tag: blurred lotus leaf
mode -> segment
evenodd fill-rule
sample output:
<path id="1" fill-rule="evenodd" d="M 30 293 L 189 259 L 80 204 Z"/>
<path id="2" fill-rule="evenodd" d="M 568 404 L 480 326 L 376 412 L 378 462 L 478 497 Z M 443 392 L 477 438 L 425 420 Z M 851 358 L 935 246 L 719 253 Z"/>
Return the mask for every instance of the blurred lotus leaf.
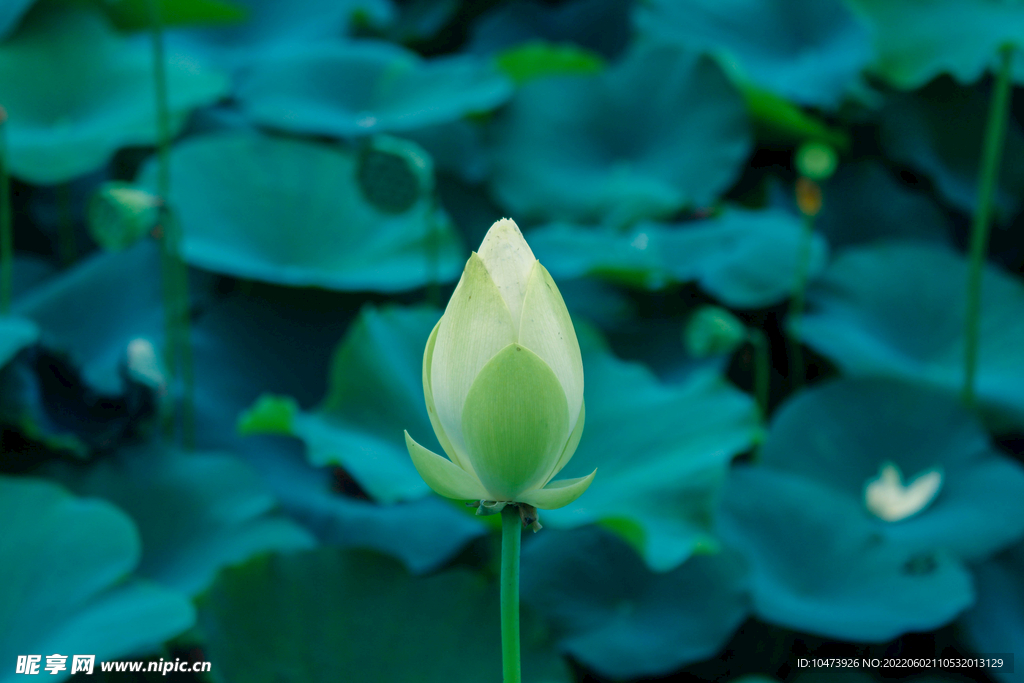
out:
<path id="1" fill-rule="evenodd" d="M 901 94 L 892 96 L 881 113 L 881 142 L 889 157 L 931 178 L 941 195 L 951 204 L 965 213 L 972 213 L 976 207 L 982 145 L 989 106 L 989 95 L 979 90 L 956 87 L 947 80 L 941 80 L 913 94 Z M 1024 156 L 1024 133 L 1012 117 L 1008 120 L 1003 156 L 993 199 L 996 218 L 1005 223 L 1018 213 L 1024 193 L 1024 170 L 1016 161 Z"/>
<path id="2" fill-rule="evenodd" d="M 604 61 L 600 56 L 570 44 L 559 44 L 540 41 L 532 41 L 505 50 L 494 57 L 498 67 L 510 77 L 517 86 L 538 78 L 562 75 L 591 74 L 599 73 L 604 67 Z"/>
<path id="3" fill-rule="evenodd" d="M 498 588 L 461 568 L 422 578 L 411 577 L 397 561 L 371 552 L 322 548 L 314 551 L 258 558 L 223 572 L 208 593 L 200 599 L 198 625 L 211 661 L 218 661 L 219 677 L 228 682 L 272 683 L 281 680 L 333 683 L 340 680 L 439 683 L 475 683 L 496 678 L 501 672 L 501 649 L 498 624 Z M 572 680 L 567 667 L 554 650 L 544 625 L 525 610 L 521 622 L 523 679 L 543 683 L 567 683 Z"/>
<path id="4" fill-rule="evenodd" d="M 967 277 L 967 264 L 961 255 L 937 244 L 901 242 L 851 248 L 841 254 L 807 291 L 809 310 L 800 322 L 799 333 L 803 341 L 832 360 L 848 375 L 897 377 L 959 393 L 963 383 L 963 335 L 966 306 L 964 288 Z M 1011 420 L 1018 425 L 1024 424 L 1024 342 L 1024 284 L 994 266 L 987 266 L 983 275 L 980 320 L 980 342 L 975 388 L 979 402 L 996 424 Z"/>
<path id="5" fill-rule="evenodd" d="M 0 367 L 6 365 L 17 353 L 37 340 L 39 335 L 39 331 L 36 325 L 30 320 L 18 317 L 8 316 L 0 316 Z"/>
<path id="6" fill-rule="evenodd" d="M 674 225 L 643 222 L 626 232 L 586 228 L 564 224 L 554 224 L 528 233 L 530 245 L 555 278 L 572 278 L 587 275 L 597 275 L 647 289 L 661 289 L 673 283 L 696 281 L 706 291 L 733 308 L 757 308 L 778 304 L 790 295 L 796 282 L 804 229 L 799 218 L 782 210 L 751 211 L 731 207 L 715 218 Z M 819 234 L 812 237 L 809 273 L 812 278 L 825 267 L 827 245 Z"/>
<path id="7" fill-rule="evenodd" d="M 979 561 L 1024 535 L 1024 467 L 994 450 L 983 427 L 955 398 L 933 388 L 889 379 L 841 379 L 803 392 L 782 406 L 774 415 L 768 438 L 761 449 L 761 462 L 769 468 L 813 479 L 836 495 L 861 506 L 862 512 L 885 540 L 909 553 L 925 553 L 940 549 L 966 561 Z M 937 497 L 917 513 L 892 522 L 877 518 L 865 506 L 866 486 L 888 461 L 908 477 L 937 468 L 943 473 Z"/>
<path id="8" fill-rule="evenodd" d="M 1024 48 L 1024 7 L 1015 2 L 994 0 L 850 0 L 855 9 L 868 19 L 873 29 L 876 55 L 873 69 L 894 87 L 909 90 L 916 89 L 942 73 L 950 74 L 961 83 L 971 83 L 979 79 L 987 69 L 995 66 L 999 49 L 1005 44 Z"/>
<path id="9" fill-rule="evenodd" d="M 4 607 L 0 620 L 0 631 L 5 634 L 0 647 L 0 657 L 11 664 L 0 677 L 3 683 L 22 680 L 13 668 L 19 654 L 94 653 L 98 662 L 155 650 L 164 641 L 190 628 L 195 618 L 192 606 L 184 595 L 130 577 L 140 558 L 140 539 L 130 517 L 105 501 L 75 498 L 51 482 L 34 478 L 0 477 L 0 516 L 5 522 L 0 548 L 0 602 Z"/>
<path id="10" fill-rule="evenodd" d="M 718 546 L 709 529 L 712 509 L 732 456 L 749 448 L 760 434 L 758 411 L 752 398 L 734 388 L 716 371 L 695 371 L 682 386 L 661 384 L 644 365 L 617 360 L 603 345 L 596 333 L 577 322 L 586 376 L 587 425 L 575 455 L 561 474 L 566 479 L 585 476 L 598 467 L 602 475 L 594 479 L 586 494 L 564 508 L 543 512 L 545 527 L 572 528 L 598 522 L 620 535 L 636 549 L 653 571 L 668 571 L 678 566 L 693 553 L 712 550 Z"/>
<path id="11" fill-rule="evenodd" d="M 950 222 L 937 203 L 926 194 L 909 189 L 878 161 L 859 161 L 840 165 L 835 176 L 824 186 L 824 204 L 813 225 L 826 239 L 832 249 L 887 239 L 910 239 L 950 244 L 951 240 Z M 790 190 L 787 184 L 780 192 Z"/>
<path id="12" fill-rule="evenodd" d="M 1021 579 L 1024 574 L 1024 543 L 1019 543 L 1010 549 L 986 562 L 973 566 L 978 596 L 975 605 L 962 616 L 959 625 L 976 652 L 993 653 L 1012 653 L 1021 651 L 1019 646 L 1024 645 L 1024 586 Z M 993 667 L 990 671 L 993 678 L 1004 683 L 1016 683 L 1019 675 L 1009 671 L 1009 667 L 997 668 Z"/>
<path id="13" fill-rule="evenodd" d="M 627 226 L 640 219 L 668 216 L 686 207 L 708 205 L 735 180 L 750 150 L 750 131 L 743 99 L 711 59 L 671 47 L 640 46 L 601 74 L 544 78 L 525 83 L 496 122 L 492 150 L 494 168 L 491 187 L 497 198 L 519 219 L 604 222 L 616 227 Z"/>
<path id="14" fill-rule="evenodd" d="M 616 59 L 626 48 L 630 40 L 629 12 L 634 0 L 570 0 L 554 6 L 534 0 L 512 0 L 496 6 L 481 16 L 472 27 L 468 51 L 475 54 L 491 54 L 537 40 L 555 43 L 574 44 L 608 59 Z"/>
<path id="15" fill-rule="evenodd" d="M 443 57 L 427 60 L 400 46 L 380 41 L 361 40 L 342 43 L 320 43 L 288 45 L 266 53 L 254 61 L 241 80 L 236 93 L 247 116 L 260 125 L 299 133 L 348 137 L 383 132 L 402 132 L 457 120 L 468 114 L 487 111 L 503 103 L 512 93 L 512 83 L 492 64 L 467 55 Z"/>
<path id="16" fill-rule="evenodd" d="M 446 281 L 458 275 L 463 263 L 461 248 L 445 214 L 435 206 L 428 155 L 408 141 L 399 152 L 373 147 L 384 160 L 353 153 L 339 147 L 245 133 L 226 133 L 192 139 L 175 147 L 171 155 L 171 191 L 169 201 L 181 223 L 183 235 L 182 255 L 190 264 L 216 272 L 292 286 L 316 286 L 330 289 L 396 292 L 423 286 L 433 277 Z M 157 166 L 152 162 L 140 171 L 139 186 L 153 188 Z M 383 195 L 373 188 L 392 190 L 398 181 L 404 184 L 404 199 Z M 415 201 L 409 206 L 407 199 L 414 186 L 430 179 L 430 186 L 419 185 Z M 364 167 L 367 162 L 379 162 L 373 170 Z"/>
<path id="17" fill-rule="evenodd" d="M 185 26 L 230 25 L 245 21 L 249 17 L 245 7 L 230 0 L 156 0 L 156 6 L 162 26 L 174 27 Z M 118 29 L 125 31 L 136 31 L 149 29 L 151 25 L 151 4 L 154 0 L 100 0 L 95 3 L 104 10 Z"/>
<path id="18" fill-rule="evenodd" d="M 373 499 L 385 503 L 423 497 L 430 491 L 413 466 L 402 436 L 404 428 L 431 442 L 430 448 L 441 448 L 433 439 L 422 391 L 422 357 L 427 338 L 440 316 L 440 311 L 426 308 L 405 309 L 393 306 L 382 309 L 365 307 L 337 347 L 331 366 L 328 392 L 318 408 L 307 414 L 285 398 L 264 396 L 240 418 L 239 427 L 243 434 L 276 433 L 294 435 L 306 443 L 309 461 L 316 466 L 338 464 L 345 468 Z"/>
<path id="19" fill-rule="evenodd" d="M 717 306 L 705 305 L 695 311 L 688 320 L 684 328 L 683 335 L 684 346 L 692 357 L 701 358 L 733 352 L 747 340 L 749 334 L 745 325 L 728 310 Z"/>
<path id="20" fill-rule="evenodd" d="M 0 100 L 7 111 L 10 173 L 33 184 L 57 184 L 102 167 L 118 149 L 128 146 L 153 144 L 157 139 L 152 53 L 147 44 L 134 42 L 117 34 L 97 10 L 43 5 L 30 12 L 16 35 L 0 45 Z M 223 95 L 228 83 L 222 75 L 208 71 L 186 56 L 168 55 L 167 72 L 172 134 L 182 129 L 192 108 L 212 103 Z"/>
<path id="21" fill-rule="evenodd" d="M 291 423 L 292 406 L 314 403 L 324 393 L 332 352 L 350 320 L 343 294 L 282 289 L 261 285 L 251 296 L 239 291 L 212 306 L 194 327 L 196 385 L 197 444 L 238 452 L 259 474 L 287 514 L 312 531 L 321 542 L 349 547 L 373 548 L 399 559 L 415 573 L 434 570 L 485 530 L 476 517 L 436 497 L 382 506 L 342 493 L 336 467 L 313 467 L 302 454 L 304 443 L 279 436 L 239 436 L 234 429 L 240 412 L 250 404 L 253 417 L 267 416 L 257 397 L 267 390 L 291 395 L 278 403 L 278 423 L 260 425 L 260 431 L 278 433 Z M 417 372 L 407 411 L 423 410 L 421 421 L 429 427 L 422 399 L 419 356 L 433 322 L 425 321 L 421 332 L 424 338 L 408 345 L 408 366 Z M 391 435 L 382 427 L 380 447 L 387 450 L 389 436 L 404 449 L 400 424 Z M 412 313 L 392 316 L 402 323 L 424 319 Z M 373 317 L 378 327 L 388 327 L 389 313 Z M 381 394 L 377 384 L 366 384 L 369 397 Z M 405 376 L 401 360 L 396 375 Z M 383 421 L 385 412 L 376 418 L 376 423 Z M 367 373 L 356 366 L 352 371 Z"/>
<path id="22" fill-rule="evenodd" d="M 974 600 L 970 574 L 959 561 L 940 550 L 924 554 L 914 553 L 886 540 L 860 503 L 840 494 L 810 476 L 781 472 L 769 467 L 735 466 L 725 487 L 716 530 L 727 545 L 740 551 L 751 565 L 754 612 L 760 619 L 783 627 L 828 638 L 864 642 L 884 642 L 910 631 L 928 631 L 948 623 Z"/>
<path id="23" fill-rule="evenodd" d="M 285 551 L 310 548 L 316 542 L 308 532 L 281 515 L 270 514 L 276 502 L 253 471 L 237 458 L 218 454 L 184 454 L 151 445 L 128 449 L 85 470 L 57 468 L 50 472 L 77 494 L 105 498 L 130 514 L 138 528 L 142 543 L 142 557 L 137 569 L 138 574 L 189 595 L 195 595 L 207 588 L 221 567 L 239 563 L 254 555 L 275 550 Z"/>
<path id="24" fill-rule="evenodd" d="M 233 5 L 245 11 L 247 17 L 244 22 L 235 25 L 211 27 L 167 34 L 169 42 L 181 46 L 188 51 L 208 55 L 217 62 L 239 72 L 268 50 L 283 46 L 292 46 L 327 40 L 333 40 L 351 33 L 356 25 L 388 25 L 396 19 L 396 9 L 391 0 L 230 0 Z"/>
<path id="25" fill-rule="evenodd" d="M 842 0 L 694 0 L 683 2 L 671 0 L 650 0 L 635 9 L 635 24 L 644 35 L 678 43 L 694 50 L 711 52 L 741 82 L 751 82 L 794 102 L 822 107 L 835 107 L 852 88 L 859 86 L 860 73 L 872 58 L 870 34 L 863 22 L 849 10 Z"/>
<path id="26" fill-rule="evenodd" d="M 603 676 L 616 680 L 665 675 L 682 666 L 715 656 L 749 613 L 744 561 L 731 551 L 694 557 L 676 569 L 662 574 L 652 573 L 630 547 L 617 537 L 592 526 L 569 532 L 547 530 L 523 549 L 522 588 L 523 599 L 558 626 L 562 635 L 560 645 L 565 651 Z"/>
<path id="27" fill-rule="evenodd" d="M 850 137 L 845 131 L 827 124 L 821 117 L 809 112 L 768 90 L 750 83 L 739 83 L 738 87 L 743 95 L 748 111 L 753 123 L 757 140 L 772 143 L 792 144 L 809 140 L 827 143 L 840 150 L 847 150 L 850 145 Z"/>
<path id="28" fill-rule="evenodd" d="M 17 26 L 24 15 L 36 0 L 8 0 L 0 5 L 0 40 L 5 39 Z"/>

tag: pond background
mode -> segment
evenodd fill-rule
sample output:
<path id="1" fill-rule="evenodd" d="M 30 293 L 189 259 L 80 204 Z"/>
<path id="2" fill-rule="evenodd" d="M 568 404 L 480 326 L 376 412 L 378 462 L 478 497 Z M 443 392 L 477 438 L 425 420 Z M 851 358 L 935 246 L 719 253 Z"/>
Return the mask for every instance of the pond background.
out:
<path id="1" fill-rule="evenodd" d="M 846 671 L 801 669 L 799 657 L 918 658 L 1024 654 L 1024 224 L 1024 133 L 1020 125 L 1024 5 L 1008 0 L 407 0 L 1 0 L 0 99 L 12 229 L 0 238 L 0 682 L 15 681 L 19 655 L 64 656 L 94 654 L 98 660 L 211 661 L 210 674 L 169 673 L 177 681 L 498 681 L 498 520 L 432 494 L 411 465 L 401 432 L 440 452 L 423 405 L 422 349 L 470 254 L 496 219 L 513 217 L 563 293 L 583 349 L 588 424 L 564 478 L 599 470 L 590 490 L 567 508 L 542 513 L 543 530 L 522 539 L 523 659 L 525 681 L 757 681 L 1019 680 L 1013 671 L 862 667 Z M 1008 114 L 977 306 L 968 289 L 982 152 L 992 105 Z M 97 673 L 98 678 L 157 681 L 157 674 Z M 977 355 L 966 352 L 970 316 L 977 317 Z M 1005 110 L 998 105 L 999 82 L 1010 87 Z"/>

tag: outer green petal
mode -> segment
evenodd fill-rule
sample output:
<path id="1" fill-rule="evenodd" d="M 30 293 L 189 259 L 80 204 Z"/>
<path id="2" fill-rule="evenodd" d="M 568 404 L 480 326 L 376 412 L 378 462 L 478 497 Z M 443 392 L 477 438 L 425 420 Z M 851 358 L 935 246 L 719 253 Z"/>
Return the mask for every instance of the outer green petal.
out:
<path id="1" fill-rule="evenodd" d="M 479 255 L 499 290 L 510 311 L 513 320 L 518 328 L 531 270 L 536 262 L 536 258 L 513 219 L 501 219 L 493 224 L 484 238 L 479 249 Z"/>
<path id="2" fill-rule="evenodd" d="M 578 446 L 581 437 L 585 422 L 585 402 L 581 406 L 579 417 L 566 445 L 559 459 L 544 481 L 544 485 L 547 485 L 553 477 L 557 475 L 573 456 Z"/>
<path id="3" fill-rule="evenodd" d="M 513 501 L 520 493 L 540 486 L 561 455 L 569 436 L 568 411 L 565 395 L 554 373 L 538 355 L 518 344 L 510 344 L 499 352 L 480 372 L 467 397 L 462 422 L 462 431 L 475 472 L 485 487 L 500 501 Z"/>
<path id="4" fill-rule="evenodd" d="M 444 497 L 462 500 L 475 500 L 491 498 L 478 479 L 453 463 L 418 444 L 406 430 L 405 434 L 406 444 L 414 465 L 421 476 L 431 489 Z"/>
<path id="5" fill-rule="evenodd" d="M 565 392 L 570 416 L 570 429 L 574 429 L 583 400 L 584 376 L 580 349 L 572 322 L 564 302 L 557 287 L 547 270 L 538 261 L 532 270 L 523 307 L 522 317 L 519 327 L 519 342 L 541 357 L 555 373 Z"/>
<path id="6" fill-rule="evenodd" d="M 473 471 L 466 458 L 461 457 L 454 447 L 444 430 L 436 412 L 431 385 L 431 368 L 437 333 L 441 323 L 440 319 L 435 325 L 428 339 L 424 353 L 423 364 L 423 382 L 425 401 L 429 419 L 440 444 L 450 460 L 464 470 Z"/>
<path id="7" fill-rule="evenodd" d="M 454 449 L 459 453 L 468 453 L 462 433 L 462 421 L 463 407 L 472 384 L 483 367 L 502 349 L 516 340 L 515 327 L 507 306 L 479 256 L 474 252 L 469 259 L 461 279 L 452 296 L 438 328 L 431 364 L 430 374 L 433 400 L 438 418 Z"/>
<path id="8" fill-rule="evenodd" d="M 525 503 L 540 509 L 550 510 L 563 507 L 573 502 L 586 491 L 597 472 L 596 468 L 591 474 L 584 477 L 555 481 L 543 488 L 530 491 L 522 494 L 517 498 L 517 502 Z"/>

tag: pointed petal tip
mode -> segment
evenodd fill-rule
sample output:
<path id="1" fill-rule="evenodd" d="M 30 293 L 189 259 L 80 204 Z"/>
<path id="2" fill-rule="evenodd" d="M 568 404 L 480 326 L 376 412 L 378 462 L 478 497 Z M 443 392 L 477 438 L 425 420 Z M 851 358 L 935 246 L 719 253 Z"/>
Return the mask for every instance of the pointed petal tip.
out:
<path id="1" fill-rule="evenodd" d="M 458 500 L 477 500 L 490 498 L 483 486 L 475 476 L 465 471 L 449 460 L 433 452 L 417 443 L 406 430 L 405 438 L 408 451 L 415 467 L 429 487 L 441 496 Z"/>
<path id="2" fill-rule="evenodd" d="M 517 497 L 517 501 L 528 504 L 540 509 L 550 510 L 563 507 L 573 502 L 587 490 L 595 477 L 597 468 L 593 472 L 584 477 L 562 480 L 549 483 L 546 487 L 529 491 Z"/>

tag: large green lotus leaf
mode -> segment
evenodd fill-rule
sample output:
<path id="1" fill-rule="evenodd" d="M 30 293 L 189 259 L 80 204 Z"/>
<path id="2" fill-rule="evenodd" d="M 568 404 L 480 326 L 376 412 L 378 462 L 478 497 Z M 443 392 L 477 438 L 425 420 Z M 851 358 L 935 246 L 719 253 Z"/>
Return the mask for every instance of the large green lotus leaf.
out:
<path id="1" fill-rule="evenodd" d="M 401 132 L 458 120 L 467 114 L 491 110 L 508 99 L 513 90 L 513 83 L 492 64 L 467 55 L 445 57 L 425 60 L 412 51 L 391 43 L 362 40 L 342 43 L 293 44 L 270 51 L 250 65 L 238 86 L 237 95 L 247 116 L 257 124 L 299 133 L 338 136 L 358 136 L 380 132 Z"/>
<path id="2" fill-rule="evenodd" d="M 660 289 L 672 283 L 695 281 L 706 291 L 730 306 L 738 308 L 758 308 L 778 304 L 789 296 L 796 282 L 804 230 L 800 219 L 782 210 L 753 211 L 736 208 L 727 210 L 714 219 L 673 225 L 642 222 L 628 232 L 587 228 L 565 224 L 555 224 L 529 232 L 531 247 L 555 278 L 572 278 L 587 275 L 599 275 L 621 282 L 650 289 Z M 808 273 L 813 277 L 825 267 L 827 245 L 820 235 L 813 235 Z"/>
<path id="3" fill-rule="evenodd" d="M 972 83 L 996 63 L 998 50 L 1005 44 L 1024 47 L 1024 7 L 1015 2 L 999 0 L 850 0 L 852 4 L 870 23 L 873 28 L 876 56 L 873 70 L 895 87 L 908 90 L 918 88 L 940 74 L 949 74 L 962 83 Z"/>
<path id="4" fill-rule="evenodd" d="M 842 253 L 807 291 L 809 311 L 801 320 L 799 334 L 805 342 L 835 362 L 846 374 L 898 377 L 959 392 L 963 381 L 963 338 L 967 265 L 962 256 L 942 246 L 907 242 L 879 244 L 850 249 Z M 1018 314 L 1024 305 L 1024 284 L 994 266 L 987 266 L 983 274 L 979 353 L 975 386 L 978 399 L 996 421 L 1011 419 L 1024 424 L 1024 338 L 1024 319 Z"/>
<path id="5" fill-rule="evenodd" d="M 77 498 L 50 482 L 32 478 L 0 477 L 0 514 L 4 529 L 0 539 L 0 614 L 0 659 L 6 663 L 0 682 L 13 683 L 24 678 L 13 671 L 18 655 L 59 653 L 68 656 L 68 670 L 52 680 L 61 680 L 69 674 L 73 654 L 94 654 L 99 662 L 156 649 L 161 643 L 192 626 L 195 616 L 191 605 L 184 595 L 129 577 L 140 558 L 139 536 L 129 516 L 105 501 Z"/>
<path id="6" fill-rule="evenodd" d="M 36 0 L 8 0 L 0 5 L 0 40 L 6 38 L 17 26 L 24 15 Z"/>
<path id="7" fill-rule="evenodd" d="M 638 5 L 634 13 L 635 24 L 642 34 L 714 54 L 733 71 L 741 82 L 752 82 L 794 102 L 823 107 L 836 107 L 848 91 L 860 84 L 860 73 L 872 58 L 871 39 L 867 26 L 840 0 L 703 0 L 684 2 L 669 0 L 652 0 Z"/>
<path id="8" fill-rule="evenodd" d="M 560 627 L 560 646 L 573 657 L 604 676 L 616 680 L 663 675 L 688 664 L 711 657 L 720 650 L 749 613 L 745 565 L 735 552 L 727 551 L 693 558 L 667 574 L 653 574 L 627 543 L 592 526 L 570 532 L 546 530 L 524 548 L 522 563 L 522 598 Z"/>
<path id="9" fill-rule="evenodd" d="M 941 209 L 925 194 L 911 190 L 901 183 L 881 164 L 875 161 L 861 161 L 840 165 L 836 175 L 823 185 L 824 199 L 822 208 L 813 225 L 827 240 L 830 246 L 837 249 L 848 245 L 890 239 L 904 239 L 925 240 L 949 244 L 952 240 L 949 221 Z"/>
<path id="10" fill-rule="evenodd" d="M 158 138 L 154 105 L 152 54 L 148 46 L 118 35 L 98 12 L 80 8 L 43 6 L 29 13 L 17 34 L 0 46 L 0 100 L 7 111 L 8 154 L 11 173 L 22 179 L 35 184 L 57 184 L 102 167 L 116 151 L 124 146 L 153 144 Z M 217 101 L 228 87 L 225 76 L 206 70 L 189 57 L 171 54 L 167 63 L 168 91 L 172 133 L 181 130 L 191 109 Z"/>
<path id="11" fill-rule="evenodd" d="M 256 472 L 233 456 L 214 454 L 187 454 L 149 445 L 127 449 L 86 469 L 58 468 L 53 473 L 77 494 L 105 498 L 130 514 L 138 527 L 142 542 L 142 557 L 137 570 L 140 575 L 192 596 L 207 588 L 221 567 L 241 562 L 258 553 L 309 548 L 315 543 L 311 534 L 288 519 L 272 513 L 276 502 Z"/>
<path id="12" fill-rule="evenodd" d="M 80 367 L 86 381 L 98 389 L 111 393 L 120 391 L 122 384 L 118 369 L 130 340 L 144 337 L 155 343 L 162 339 L 164 325 L 159 248 L 155 243 L 146 241 L 118 253 L 98 253 L 82 261 L 74 267 L 22 296 L 15 303 L 14 312 L 36 323 L 40 329 L 42 344 L 68 354 L 73 362 Z M 192 280 L 192 290 L 194 294 L 205 290 L 206 281 Z"/>
<path id="13" fill-rule="evenodd" d="M 9 316 L 0 316 L 0 367 L 6 365 L 19 351 L 35 342 L 39 335 L 38 327 L 30 320 L 24 318 Z"/>
<path id="14" fill-rule="evenodd" d="M 585 476 L 597 468 L 597 475 L 584 495 L 566 507 L 542 512 L 542 523 L 555 528 L 573 528 L 595 522 L 607 526 L 630 542 L 654 571 L 671 571 L 695 552 L 716 548 L 709 526 L 718 490 L 733 456 L 749 448 L 760 434 L 758 411 L 752 399 L 729 384 L 717 371 L 694 371 L 682 385 L 661 384 L 643 365 L 619 360 L 604 348 L 597 333 L 577 323 L 585 371 L 586 424 L 576 453 L 557 478 L 564 479 Z"/>
<path id="15" fill-rule="evenodd" d="M 734 467 L 726 486 L 716 529 L 726 544 L 739 550 L 751 564 L 754 611 L 760 619 L 773 624 L 834 639 L 867 642 L 884 642 L 909 631 L 929 631 L 944 625 L 972 603 L 973 593 L 970 574 L 957 560 L 940 551 L 921 555 L 885 539 L 857 505 L 809 478 L 764 467 Z"/>
<path id="16" fill-rule="evenodd" d="M 761 460 L 767 466 L 812 478 L 861 508 L 880 533 L 908 551 L 926 551 L 941 548 L 964 560 L 980 560 L 1024 535 L 1024 467 L 993 450 L 984 429 L 956 398 L 932 387 L 881 378 L 843 379 L 805 391 L 782 406 L 774 416 L 768 438 L 761 450 Z M 865 486 L 876 478 L 886 461 L 895 464 L 908 482 L 920 473 L 939 467 L 943 478 L 937 497 L 919 513 L 900 521 L 884 521 L 869 513 L 865 503 Z"/>
<path id="17" fill-rule="evenodd" d="M 667 217 L 685 207 L 709 205 L 734 182 L 750 150 L 751 136 L 743 99 L 711 58 L 671 47 L 640 45 L 600 75 L 542 78 L 522 86 L 494 126 L 492 191 L 517 218 L 608 223 L 619 227 L 643 218 Z"/>
<path id="18" fill-rule="evenodd" d="M 309 683 L 351 681 L 446 683 L 474 683 L 499 679 L 502 672 L 497 587 L 461 568 L 424 578 L 412 578 L 396 561 L 374 553 L 323 548 L 315 551 L 259 558 L 225 571 L 199 603 L 199 625 L 210 660 L 218 663 L 214 676 L 219 683 Z M 561 683 L 571 680 L 567 667 L 554 650 L 543 624 L 524 611 L 521 624 L 523 679 L 539 683 Z"/>
<path id="19" fill-rule="evenodd" d="M 332 467 L 313 467 L 302 453 L 307 446 L 299 440 L 277 436 L 238 436 L 235 427 L 240 412 L 268 391 L 295 398 L 282 405 L 312 405 L 329 390 L 332 351 L 350 321 L 346 319 L 356 303 L 337 293 L 319 291 L 318 295 L 267 288 L 250 296 L 236 294 L 216 303 L 195 325 L 197 442 L 205 447 L 239 452 L 257 470 L 285 511 L 306 526 L 324 543 L 377 549 L 400 559 L 414 572 L 433 570 L 486 530 L 477 518 L 436 497 L 383 505 L 341 494 Z M 404 400 L 400 391 L 395 405 L 381 410 L 412 411 L 415 416 L 407 425 L 396 421 L 392 435 L 383 427 L 381 441 L 365 440 L 378 450 L 399 457 L 388 437 L 401 443 L 403 428 L 414 430 L 424 443 L 435 444 L 423 401 L 420 373 L 422 349 L 432 324 L 423 310 L 368 312 L 354 335 L 390 343 L 401 369 L 384 368 L 382 379 L 369 381 L 365 388 L 369 397 L 383 397 L 395 383 L 416 375 Z M 422 339 L 403 347 L 390 337 L 419 324 Z M 368 373 L 352 365 L 352 371 L 363 378 Z M 369 350 L 356 343 L 355 350 L 364 354 Z"/>
<path id="20" fill-rule="evenodd" d="M 364 166 L 358 155 L 338 147 L 297 140 L 259 136 L 251 133 L 227 133 L 196 138 L 176 146 L 171 155 L 171 201 L 183 226 L 183 257 L 192 265 L 215 272 L 292 286 L 313 286 L 331 289 L 394 292 L 421 287 L 433 276 L 445 281 L 457 276 L 463 264 L 461 247 L 444 213 L 436 208 L 432 191 L 415 184 L 423 181 L 404 165 L 377 168 L 375 178 L 360 177 Z M 364 195 L 368 182 L 408 186 L 410 202 L 396 207 Z M 149 187 L 156 185 L 156 164 L 151 162 L 140 173 L 140 184 Z M 433 249 L 437 259 L 429 259 Z"/>
<path id="21" fill-rule="evenodd" d="M 974 572 L 977 595 L 975 605 L 962 616 L 959 625 L 975 652 L 988 654 L 1021 652 L 1024 641 L 1024 544 L 1018 544 L 1006 552 L 974 567 Z M 988 673 L 997 680 L 1009 683 L 1017 683 L 1020 679 L 1020 671 L 1011 672 L 989 669 Z"/>
<path id="22" fill-rule="evenodd" d="M 989 96 L 981 90 L 956 87 L 947 80 L 941 80 L 916 93 L 893 95 L 881 113 L 881 142 L 888 156 L 931 178 L 939 192 L 949 203 L 967 213 L 972 213 L 977 201 L 978 181 L 985 128 L 988 116 Z M 1008 123 L 1002 162 L 994 196 L 994 205 L 998 218 L 1005 222 L 1012 218 L 1020 208 L 1021 197 L 1024 193 L 1024 169 L 1015 161 L 1024 155 L 1024 133 L 1012 118 Z"/>
<path id="23" fill-rule="evenodd" d="M 430 490 L 415 470 L 405 444 L 402 430 L 407 430 L 428 447 L 440 452 L 424 404 L 422 378 L 422 354 L 428 338 L 441 313 L 431 308 L 406 309 L 393 306 L 381 309 L 367 305 L 349 329 L 336 351 L 331 366 L 329 391 L 319 406 L 311 412 L 300 411 L 294 401 L 280 397 L 264 396 L 241 418 L 240 427 L 244 433 L 279 433 L 295 435 L 306 443 L 309 461 L 316 466 L 335 464 L 343 466 L 375 500 L 385 503 L 424 497 Z"/>

